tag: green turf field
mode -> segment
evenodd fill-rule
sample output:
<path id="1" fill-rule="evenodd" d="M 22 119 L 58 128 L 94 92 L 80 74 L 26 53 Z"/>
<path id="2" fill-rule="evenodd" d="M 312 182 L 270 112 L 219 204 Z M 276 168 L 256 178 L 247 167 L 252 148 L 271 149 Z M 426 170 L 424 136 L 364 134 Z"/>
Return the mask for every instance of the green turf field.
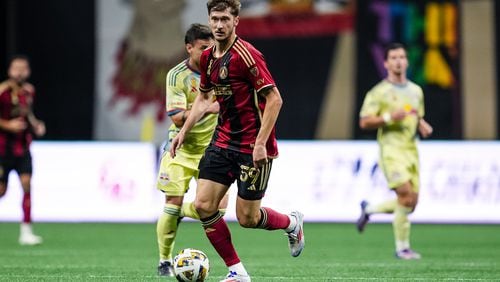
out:
<path id="1" fill-rule="evenodd" d="M 421 261 L 400 261 L 393 258 L 392 226 L 387 224 L 373 224 L 368 226 L 365 235 L 357 234 L 353 225 L 343 224 L 319 224 L 305 223 L 306 248 L 300 257 L 293 258 L 289 256 L 286 238 L 281 231 L 247 230 L 230 223 L 234 241 L 241 258 L 254 281 L 441 281 L 487 281 L 500 280 L 500 226 L 490 225 L 413 225 L 413 247 L 424 255 Z M 157 254 L 154 224 L 69 224 L 41 223 L 35 225 L 36 232 L 44 237 L 44 244 L 36 247 L 22 247 L 17 244 L 19 224 L 9 223 L 0 223 L 0 281 L 161 281 L 156 275 Z M 202 249 L 209 257 L 211 262 L 210 281 L 217 281 L 226 274 L 226 269 L 206 239 L 199 224 L 191 222 L 182 223 L 175 250 L 188 247 Z"/>

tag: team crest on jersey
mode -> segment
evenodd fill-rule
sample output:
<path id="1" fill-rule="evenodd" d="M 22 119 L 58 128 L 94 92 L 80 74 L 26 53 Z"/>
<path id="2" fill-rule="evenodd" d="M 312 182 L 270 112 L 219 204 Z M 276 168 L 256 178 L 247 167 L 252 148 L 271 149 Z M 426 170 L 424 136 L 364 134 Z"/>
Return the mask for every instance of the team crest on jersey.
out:
<path id="1" fill-rule="evenodd" d="M 165 172 L 161 172 L 159 175 L 158 180 L 159 184 L 163 186 L 166 186 L 169 182 L 169 177 L 167 173 Z"/>
<path id="2" fill-rule="evenodd" d="M 397 172 L 393 172 L 391 176 L 391 178 L 390 176 L 392 182 L 396 182 L 400 180 L 402 177 L 401 173 Z"/>
<path id="3" fill-rule="evenodd" d="M 252 75 L 256 77 L 259 75 L 259 71 L 257 67 L 258 66 L 255 66 L 253 67 L 249 70 Z"/>
<path id="4" fill-rule="evenodd" d="M 219 71 L 219 78 L 222 79 L 226 79 L 228 75 L 228 70 L 226 66 L 222 66 Z"/>

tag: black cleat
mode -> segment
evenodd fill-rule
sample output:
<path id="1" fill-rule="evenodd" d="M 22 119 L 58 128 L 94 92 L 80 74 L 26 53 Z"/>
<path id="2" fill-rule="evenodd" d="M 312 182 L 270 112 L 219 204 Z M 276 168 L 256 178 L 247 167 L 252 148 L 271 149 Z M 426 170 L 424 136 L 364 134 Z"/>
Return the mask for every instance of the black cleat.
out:
<path id="1" fill-rule="evenodd" d="M 175 276 L 174 273 L 173 267 L 171 263 L 172 262 L 166 261 L 165 262 L 161 262 L 158 266 L 158 275 L 161 276 L 166 276 L 171 277 Z"/>
<path id="2" fill-rule="evenodd" d="M 365 227 L 369 220 L 369 214 L 367 214 L 365 209 L 368 204 L 368 202 L 364 200 L 360 203 L 361 210 L 361 214 L 357 221 L 356 226 L 359 233 L 361 233 L 364 231 Z"/>

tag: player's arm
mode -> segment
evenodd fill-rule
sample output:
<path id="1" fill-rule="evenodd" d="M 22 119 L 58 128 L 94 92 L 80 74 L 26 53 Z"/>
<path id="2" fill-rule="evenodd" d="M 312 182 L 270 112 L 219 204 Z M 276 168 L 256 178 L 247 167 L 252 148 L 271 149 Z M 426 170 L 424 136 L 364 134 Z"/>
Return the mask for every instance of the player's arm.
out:
<path id="1" fill-rule="evenodd" d="M 433 127 L 426 121 L 422 118 L 420 118 L 419 121 L 418 128 L 419 132 L 423 138 L 426 138 L 430 136 L 433 132 Z"/>
<path id="2" fill-rule="evenodd" d="M 191 110 L 183 110 L 171 116 L 170 117 L 173 123 L 179 128 L 183 127 L 185 122 L 191 114 Z M 211 114 L 217 114 L 219 111 L 219 106 L 218 102 L 214 101 L 216 102 L 211 103 L 209 107 L 207 108 L 203 114 L 200 119 L 204 118 L 206 115 Z M 196 120 L 195 123 L 199 121 L 200 120 Z"/>
<path id="3" fill-rule="evenodd" d="M 26 123 L 24 118 L 20 117 L 8 120 L 4 119 L 0 119 L 0 129 L 13 133 L 18 133 L 24 131 L 27 127 L 27 123 Z"/>
<path id="4" fill-rule="evenodd" d="M 30 125 L 33 130 L 34 134 L 39 137 L 45 135 L 46 131 L 45 123 L 42 121 L 36 118 L 32 111 L 30 111 L 27 116 L 27 119 Z"/>
<path id="5" fill-rule="evenodd" d="M 283 103 L 279 90 L 275 87 L 270 87 L 262 90 L 259 94 L 265 97 L 266 101 L 265 109 L 263 114 L 261 126 L 257 136 L 253 152 L 253 159 L 255 167 L 259 167 L 263 165 L 267 162 L 267 153 L 266 144 L 278 117 L 281 108 Z"/>
<path id="6" fill-rule="evenodd" d="M 403 120 L 406 117 L 407 113 L 404 109 L 400 109 L 393 112 L 386 112 L 379 115 L 375 115 L 363 116 L 360 118 L 359 125 L 361 129 L 376 129 L 380 127 L 384 126 L 392 122 L 395 122 Z"/>
<path id="7" fill-rule="evenodd" d="M 420 96 L 419 103 L 417 111 L 417 113 L 419 117 L 418 126 L 418 130 L 422 138 L 426 138 L 430 136 L 433 132 L 433 128 L 432 127 L 428 122 L 424 120 L 425 111 L 424 106 L 424 96 L 423 92 L 421 88 L 419 88 L 420 92 Z"/>
<path id="8" fill-rule="evenodd" d="M 198 121 L 199 121 L 208 110 L 213 103 L 212 101 L 213 91 L 205 92 L 200 91 L 200 93 L 196 98 L 190 111 L 189 110 L 189 114 L 183 124 L 182 128 L 173 140 L 170 149 L 170 153 L 172 157 L 175 157 L 176 152 L 180 147 L 184 141 L 185 134 L 189 132 L 196 123 Z"/>
<path id="9" fill-rule="evenodd" d="M 34 134 L 39 137 L 45 135 L 46 131 L 45 123 L 37 118 L 33 112 L 32 107 L 33 100 L 35 91 L 35 87 L 32 84 L 25 82 L 22 87 L 25 90 L 29 93 L 30 93 L 32 99 L 29 105 L 28 112 L 26 118 Z"/>

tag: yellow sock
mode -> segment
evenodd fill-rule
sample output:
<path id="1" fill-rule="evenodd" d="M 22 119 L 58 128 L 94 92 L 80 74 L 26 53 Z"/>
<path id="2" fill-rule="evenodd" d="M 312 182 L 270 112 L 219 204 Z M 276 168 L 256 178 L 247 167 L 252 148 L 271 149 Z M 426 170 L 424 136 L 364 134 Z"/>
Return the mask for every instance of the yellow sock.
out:
<path id="1" fill-rule="evenodd" d="M 381 203 L 379 204 L 370 204 L 366 207 L 366 211 L 368 214 L 379 213 L 392 213 L 395 211 L 397 203 L 397 199 L 393 199 Z"/>
<path id="2" fill-rule="evenodd" d="M 187 217 L 195 219 L 200 219 L 200 217 L 194 206 L 194 204 L 193 202 L 189 202 L 187 203 L 183 203 L 180 213 L 180 216 L 183 217 Z"/>
<path id="3" fill-rule="evenodd" d="M 180 211 L 180 217 L 187 217 L 200 220 L 200 217 L 194 206 L 194 204 L 193 202 L 189 202 L 187 203 L 183 203 L 182 207 Z M 219 209 L 219 212 L 223 215 L 225 214 L 226 210 L 227 209 Z"/>
<path id="4" fill-rule="evenodd" d="M 219 214 L 220 212 L 221 216 L 224 216 L 226 212 L 226 211 L 225 207 L 224 209 L 219 209 Z"/>
<path id="5" fill-rule="evenodd" d="M 399 251 L 405 249 L 409 249 L 410 245 L 409 241 L 410 237 L 411 224 L 408 218 L 408 214 L 412 211 L 412 209 L 401 205 L 397 203 L 394 213 L 393 227 L 395 240 L 396 250 Z"/>
<path id="6" fill-rule="evenodd" d="M 172 260 L 172 251 L 174 246 L 176 233 L 178 226 L 178 220 L 181 207 L 175 205 L 169 204 L 165 204 L 164 211 L 158 220 L 157 225 L 157 237 L 158 245 L 159 249 L 160 261 L 168 260 Z"/>

